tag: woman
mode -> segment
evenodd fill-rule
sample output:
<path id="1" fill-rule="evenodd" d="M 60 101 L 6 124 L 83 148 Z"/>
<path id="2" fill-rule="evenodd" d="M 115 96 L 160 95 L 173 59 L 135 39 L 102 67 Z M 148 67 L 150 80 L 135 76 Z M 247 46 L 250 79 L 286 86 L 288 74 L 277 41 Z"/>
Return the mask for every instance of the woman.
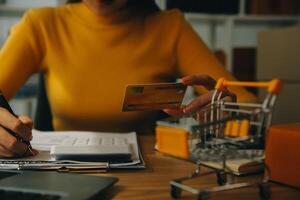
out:
<path id="1" fill-rule="evenodd" d="M 200 85 L 211 91 L 215 83 L 214 79 L 221 77 L 233 79 L 224 69 L 185 20 L 182 14 L 178 10 L 166 11 L 160 11 L 152 0 L 83 0 L 77 1 L 55 8 L 47 8 L 35 9 L 27 12 L 19 23 L 13 28 L 9 37 L 0 53 L 0 87 L 6 98 L 11 98 L 31 74 L 41 71 L 45 74 L 47 92 L 49 99 L 53 116 L 53 122 L 55 130 L 68 130 L 125 131 L 133 130 L 144 132 L 153 127 L 153 123 L 158 113 L 153 111 L 141 112 L 121 112 L 122 101 L 126 84 L 162 82 L 173 81 L 179 77 L 185 76 L 182 80 L 185 85 Z M 31 140 L 31 120 L 23 117 L 18 119 L 12 116 L 4 109 L 0 109 L 0 156 L 9 156 L 24 155 L 27 149 L 26 145 L 12 137 L 2 126 L 12 130 L 25 140 Z M 181 110 L 165 110 L 168 114 L 177 115 L 183 112 L 187 113 L 206 104 L 212 95 L 200 87 L 196 90 L 203 94 Z M 251 101 L 256 98 L 240 87 L 232 91 L 236 93 L 239 101 Z M 208 74 L 204 75 L 190 76 L 195 74 Z"/>

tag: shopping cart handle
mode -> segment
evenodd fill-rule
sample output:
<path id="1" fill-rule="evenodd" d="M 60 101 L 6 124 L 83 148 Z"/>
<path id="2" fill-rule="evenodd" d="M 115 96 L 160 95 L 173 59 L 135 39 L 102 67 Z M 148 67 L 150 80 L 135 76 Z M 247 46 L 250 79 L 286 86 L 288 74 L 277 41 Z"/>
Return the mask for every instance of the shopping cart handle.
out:
<path id="1" fill-rule="evenodd" d="M 215 86 L 215 89 L 220 91 L 224 91 L 228 86 L 234 86 L 253 87 L 264 87 L 268 88 L 268 92 L 274 94 L 278 94 L 280 91 L 282 87 L 282 83 L 281 80 L 277 79 L 274 79 L 268 82 L 256 82 L 232 81 L 228 81 L 224 78 L 219 78 Z"/>

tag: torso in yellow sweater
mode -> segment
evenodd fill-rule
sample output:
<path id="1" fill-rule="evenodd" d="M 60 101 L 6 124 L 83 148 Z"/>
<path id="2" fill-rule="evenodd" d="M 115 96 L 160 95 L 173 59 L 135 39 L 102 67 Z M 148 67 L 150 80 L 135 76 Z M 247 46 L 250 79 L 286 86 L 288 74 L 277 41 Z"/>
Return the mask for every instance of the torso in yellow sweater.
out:
<path id="1" fill-rule="evenodd" d="M 181 13 L 176 10 L 159 12 L 146 18 L 137 18 L 116 23 L 112 23 L 107 19 L 100 18 L 91 12 L 83 3 L 65 5 L 60 7 L 36 9 L 27 12 L 19 24 L 14 27 L 8 40 L 0 53 L 0 87 L 7 96 L 11 97 L 31 74 L 40 70 L 45 71 L 46 85 L 47 91 L 53 115 L 54 126 L 56 130 L 70 130 L 68 129 L 107 131 L 125 131 L 143 127 L 155 117 L 155 112 L 129 112 L 124 114 L 121 110 L 124 91 L 127 84 L 159 82 L 173 81 L 178 77 L 190 74 L 208 74 L 215 78 L 223 76 L 233 79 L 223 68 L 184 19 Z M 242 89 L 237 89 L 236 92 L 241 99 L 248 99 L 254 98 Z"/>

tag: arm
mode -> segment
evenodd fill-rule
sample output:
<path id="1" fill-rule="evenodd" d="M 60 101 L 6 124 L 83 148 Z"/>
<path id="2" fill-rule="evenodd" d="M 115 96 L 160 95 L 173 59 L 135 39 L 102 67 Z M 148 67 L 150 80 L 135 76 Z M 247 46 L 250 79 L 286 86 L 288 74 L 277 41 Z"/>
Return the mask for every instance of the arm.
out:
<path id="1" fill-rule="evenodd" d="M 17 91 L 33 73 L 38 71 L 43 59 L 43 50 L 41 40 L 39 40 L 39 35 L 30 20 L 30 13 L 27 13 L 17 25 L 13 27 L 7 41 L 0 51 L 0 89 L 7 98 L 11 98 Z M 4 108 L 0 106 L 0 157 L 12 157 L 19 156 L 17 157 L 35 155 L 37 151 L 29 152 L 28 147 L 24 142 L 16 138 L 21 138 L 25 141 L 29 142 L 32 138 L 31 128 L 32 130 L 32 121 L 27 117 L 17 117 L 13 115 Z M 16 134 L 16 137 L 10 133 L 11 131 Z"/>
<path id="2" fill-rule="evenodd" d="M 24 16 L 19 23 L 12 28 L 9 36 L 6 42 L 0 51 L 0 88 L 7 99 L 10 99 L 32 74 L 38 71 L 43 59 L 43 54 L 42 41 L 40 37 L 40 33 L 36 29 L 36 28 L 32 23 L 30 18 L 31 12 L 27 12 Z"/>

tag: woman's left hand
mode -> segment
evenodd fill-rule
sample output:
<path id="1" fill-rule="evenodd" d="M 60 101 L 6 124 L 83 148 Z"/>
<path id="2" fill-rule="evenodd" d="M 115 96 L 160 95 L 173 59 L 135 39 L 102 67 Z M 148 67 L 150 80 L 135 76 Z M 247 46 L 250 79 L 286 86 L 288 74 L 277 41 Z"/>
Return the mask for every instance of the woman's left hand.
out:
<path id="1" fill-rule="evenodd" d="M 168 109 L 163 109 L 163 111 L 172 116 L 176 117 L 180 117 L 186 114 L 192 113 L 202 108 L 211 102 L 211 100 L 214 90 L 215 84 L 216 86 L 216 82 L 214 79 L 207 75 L 193 75 L 191 76 L 186 76 L 181 79 L 182 83 L 185 85 L 189 86 L 193 86 L 197 85 L 205 87 L 209 92 L 199 96 L 196 98 L 190 103 L 178 109 L 174 109 L 166 108 Z M 224 97 L 222 98 L 226 101 L 236 101 L 236 96 L 228 91 L 228 90 L 224 92 Z"/>

